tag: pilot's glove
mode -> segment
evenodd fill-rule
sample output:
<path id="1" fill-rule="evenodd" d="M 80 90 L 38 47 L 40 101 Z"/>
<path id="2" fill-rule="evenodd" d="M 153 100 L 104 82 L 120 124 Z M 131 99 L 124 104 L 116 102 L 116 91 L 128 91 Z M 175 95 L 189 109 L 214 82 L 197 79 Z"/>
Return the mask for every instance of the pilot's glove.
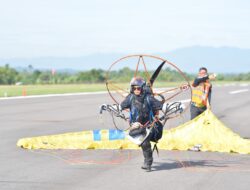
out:
<path id="1" fill-rule="evenodd" d="M 139 122 L 135 122 L 131 124 L 131 126 L 130 130 L 136 129 L 142 127 L 143 125 Z"/>

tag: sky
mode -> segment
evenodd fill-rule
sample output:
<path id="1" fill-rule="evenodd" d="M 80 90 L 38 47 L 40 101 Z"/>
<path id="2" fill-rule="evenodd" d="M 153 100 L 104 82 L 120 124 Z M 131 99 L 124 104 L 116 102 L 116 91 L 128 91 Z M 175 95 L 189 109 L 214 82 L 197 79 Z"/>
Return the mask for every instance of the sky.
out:
<path id="1" fill-rule="evenodd" d="M 0 0 L 0 58 L 23 58 L 46 57 L 68 57 L 81 56 L 99 53 L 128 53 L 126 54 L 163 52 L 170 51 L 180 48 L 192 46 L 233 47 L 245 49 L 250 49 L 250 26 L 249 22 L 250 14 L 250 1 L 246 0 L 156 0 L 62 0 Z"/>

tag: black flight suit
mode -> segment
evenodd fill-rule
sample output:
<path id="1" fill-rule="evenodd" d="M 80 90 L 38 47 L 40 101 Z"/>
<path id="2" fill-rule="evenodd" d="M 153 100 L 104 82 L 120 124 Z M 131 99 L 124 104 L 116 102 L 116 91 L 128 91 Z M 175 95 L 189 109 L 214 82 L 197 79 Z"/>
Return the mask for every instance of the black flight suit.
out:
<path id="1" fill-rule="evenodd" d="M 122 111 L 124 109 L 130 109 L 130 116 L 131 114 L 130 123 L 139 122 L 143 125 L 147 123 L 150 119 L 150 111 L 152 111 L 154 115 L 157 111 L 162 109 L 162 103 L 149 94 L 142 94 L 138 96 L 137 96 L 133 94 L 129 94 L 121 104 Z M 144 158 L 144 166 L 148 166 L 151 167 L 153 161 L 153 157 L 152 152 L 150 141 L 150 137 L 149 137 L 142 143 L 141 147 L 143 152 Z M 150 104 L 149 106 L 148 104 L 148 99 Z M 149 96 L 148 97 L 148 98 L 145 97 Z"/>

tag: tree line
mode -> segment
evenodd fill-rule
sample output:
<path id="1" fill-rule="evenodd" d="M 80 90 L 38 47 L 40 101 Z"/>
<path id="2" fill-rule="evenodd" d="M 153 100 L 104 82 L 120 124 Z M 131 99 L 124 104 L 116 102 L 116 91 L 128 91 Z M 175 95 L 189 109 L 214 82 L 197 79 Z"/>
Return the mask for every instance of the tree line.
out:
<path id="1" fill-rule="evenodd" d="M 27 84 L 66 84 L 89 83 L 104 83 L 106 80 L 106 71 L 99 69 L 92 69 L 88 71 L 82 71 L 73 73 L 65 72 L 57 72 L 49 70 L 41 70 L 35 69 L 30 65 L 26 68 L 18 71 L 16 68 L 12 68 L 7 64 L 4 66 L 0 66 L 0 85 Z M 109 72 L 109 78 L 112 78 L 113 81 L 120 82 L 129 82 L 135 71 L 129 68 L 125 67 L 125 68 L 115 71 Z M 177 71 L 167 68 L 163 70 L 162 69 L 161 73 L 157 79 L 159 81 L 166 81 L 171 82 L 184 80 Z M 217 81 L 250 81 L 250 72 L 246 73 L 234 74 L 217 74 Z M 185 73 L 189 80 L 193 80 L 196 75 Z M 139 71 L 138 75 L 146 77 L 145 72 Z M 148 73 L 152 74 L 152 71 Z"/>

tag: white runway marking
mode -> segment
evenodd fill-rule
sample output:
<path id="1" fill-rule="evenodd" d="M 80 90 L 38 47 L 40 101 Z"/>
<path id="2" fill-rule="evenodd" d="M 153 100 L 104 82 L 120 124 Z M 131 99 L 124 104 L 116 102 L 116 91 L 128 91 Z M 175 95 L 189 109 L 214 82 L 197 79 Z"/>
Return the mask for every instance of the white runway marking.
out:
<path id="1" fill-rule="evenodd" d="M 8 97 L 0 98 L 0 100 L 6 100 L 21 99 L 37 98 L 55 97 L 69 96 L 80 95 L 90 95 L 101 94 L 105 94 L 109 92 L 103 91 L 99 92 L 90 92 L 76 93 L 72 93 L 58 94 L 54 94 L 42 95 L 38 95 L 24 96 Z"/>
<path id="2" fill-rule="evenodd" d="M 77 93 L 73 93 L 57 94 L 41 95 L 25 96 L 9 97 L 0 98 L 0 102 L 2 100 L 7 100 L 24 99 L 39 98 L 56 97 L 68 96 L 81 95 L 90 95 L 101 94 L 105 94 L 109 92 L 103 91 L 100 92 L 91 92 Z M 186 103 L 191 101 L 191 99 L 187 99 L 183 100 L 178 100 L 182 103 Z"/>
<path id="3" fill-rule="evenodd" d="M 186 103 L 191 101 L 191 99 L 186 99 L 184 100 L 180 100 L 181 103 Z"/>
<path id="4" fill-rule="evenodd" d="M 250 85 L 246 83 L 245 83 L 239 85 L 242 87 L 245 87 Z"/>
<path id="5" fill-rule="evenodd" d="M 240 89 L 242 90 L 230 91 L 229 94 L 236 94 L 246 92 L 250 90 L 248 89 Z"/>

